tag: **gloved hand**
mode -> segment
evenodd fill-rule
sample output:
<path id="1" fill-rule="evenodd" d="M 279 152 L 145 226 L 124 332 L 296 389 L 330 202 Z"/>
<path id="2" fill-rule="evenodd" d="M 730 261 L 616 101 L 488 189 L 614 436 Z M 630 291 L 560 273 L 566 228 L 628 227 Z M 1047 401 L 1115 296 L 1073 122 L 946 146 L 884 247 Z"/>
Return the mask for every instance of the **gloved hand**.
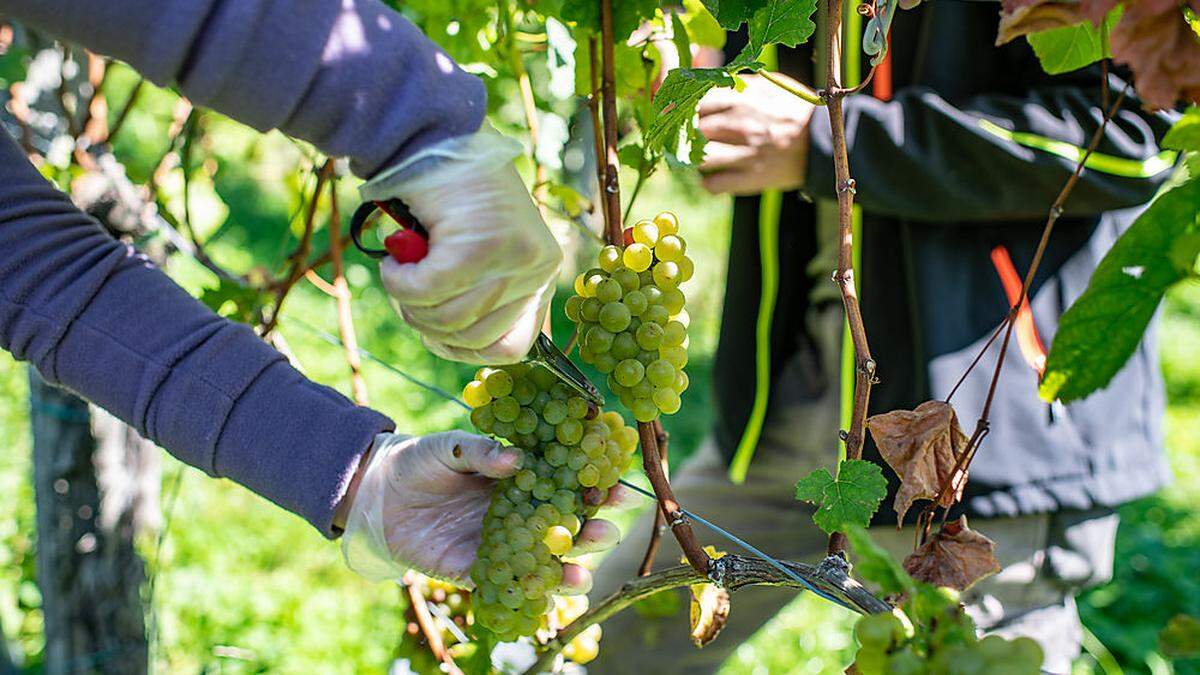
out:
<path id="1" fill-rule="evenodd" d="M 465 587 L 470 587 L 469 570 L 480 542 L 483 519 L 496 480 L 514 474 L 519 468 L 521 455 L 519 449 L 503 446 L 494 440 L 460 431 L 451 431 L 420 437 L 386 433 L 377 436 L 366 468 L 350 504 L 342 546 L 348 567 L 371 580 L 398 579 L 409 569 Z M 614 547 L 620 536 L 618 528 L 606 520 L 589 519 L 579 533 L 573 555 Z M 585 594 L 591 587 L 591 574 L 580 565 L 566 564 L 560 594 Z M 630 501 L 628 491 L 611 489 L 606 506 L 618 506 Z"/>
<path id="2" fill-rule="evenodd" d="M 426 149 L 365 183 L 359 190 L 363 200 L 402 199 L 430 233 L 428 256 L 416 263 L 401 264 L 385 257 L 381 268 L 384 285 L 405 320 L 420 332 L 427 349 L 444 358 L 475 364 L 506 364 L 518 361 L 527 353 L 538 333 L 552 297 L 562 254 L 556 240 L 546 227 L 512 161 L 522 150 L 516 141 L 503 136 L 486 124 L 473 135 L 450 139 Z"/>

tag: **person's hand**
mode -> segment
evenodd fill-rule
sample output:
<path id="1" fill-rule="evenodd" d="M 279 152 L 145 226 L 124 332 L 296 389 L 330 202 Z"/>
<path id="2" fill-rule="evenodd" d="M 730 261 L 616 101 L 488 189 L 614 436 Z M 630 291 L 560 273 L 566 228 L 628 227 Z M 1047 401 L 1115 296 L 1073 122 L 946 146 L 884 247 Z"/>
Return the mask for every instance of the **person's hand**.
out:
<path id="1" fill-rule="evenodd" d="M 443 358 L 475 364 L 505 364 L 519 361 L 532 346 L 551 301 L 562 255 L 559 245 L 542 220 L 512 161 L 522 152 L 519 144 L 486 126 L 471 136 L 454 138 L 421 151 L 363 185 L 359 190 L 364 200 L 400 198 L 429 232 L 428 256 L 418 262 L 402 264 L 385 257 L 381 267 L 383 283 L 404 319 L 420 333 L 427 348 Z"/>
<path id="2" fill-rule="evenodd" d="M 788 190 L 802 187 L 807 166 L 808 128 L 814 106 L 787 92 L 758 75 L 743 76 L 747 86 L 741 92 L 728 88 L 716 88 L 707 93 L 699 105 L 700 130 L 708 140 L 701 166 L 703 187 L 712 193 L 755 194 L 770 189 Z"/>
<path id="3" fill-rule="evenodd" d="M 461 431 L 452 431 L 417 437 L 395 434 L 378 435 L 352 495 L 348 495 L 342 549 L 349 568 L 372 580 L 398 579 L 409 569 L 465 587 L 471 587 L 469 572 L 481 540 L 482 522 L 497 480 L 512 475 L 520 468 L 521 452 L 517 448 L 506 447 L 491 439 Z M 619 540 L 619 528 L 604 519 L 589 519 L 579 532 L 572 554 L 580 554 L 613 547 Z M 566 564 L 560 594 L 586 593 L 591 587 L 591 574 L 580 565 Z M 612 489 L 605 505 L 616 506 L 628 499 L 623 489 Z"/>

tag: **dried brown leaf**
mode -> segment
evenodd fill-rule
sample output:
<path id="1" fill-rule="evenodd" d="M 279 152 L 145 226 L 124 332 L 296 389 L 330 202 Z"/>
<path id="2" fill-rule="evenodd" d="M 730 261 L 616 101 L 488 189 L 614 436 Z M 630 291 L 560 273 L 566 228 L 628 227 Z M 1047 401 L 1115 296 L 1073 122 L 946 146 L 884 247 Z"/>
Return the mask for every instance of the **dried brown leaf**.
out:
<path id="1" fill-rule="evenodd" d="M 936 499 L 952 473 L 959 457 L 966 449 L 969 439 L 960 428 L 953 407 L 942 401 L 927 401 L 911 411 L 900 410 L 869 417 L 866 424 L 883 458 L 899 476 L 902 484 L 893 502 L 900 524 L 915 499 Z M 947 508 L 960 499 L 968 474 L 961 468 L 954 477 L 952 487 L 937 504 Z"/>
<path id="2" fill-rule="evenodd" d="M 690 615 L 691 631 L 690 635 L 693 642 L 698 648 L 702 648 L 714 639 L 726 625 L 730 609 L 730 596 L 728 590 L 712 584 L 693 584 L 691 588 Z"/>
<path id="3" fill-rule="evenodd" d="M 947 586 L 963 592 L 980 579 L 1000 571 L 1000 566 L 994 555 L 995 544 L 985 536 L 968 528 L 965 515 L 957 520 L 945 524 L 936 535 L 929 539 L 903 561 L 903 567 L 913 578 L 938 586 Z"/>
<path id="4" fill-rule="evenodd" d="M 1084 20 L 1079 2 L 1052 2 L 1044 0 L 1002 0 L 1001 17 L 996 41 L 996 45 L 1001 45 L 1019 37 L 1029 34 L 1077 24 Z"/>
<path id="5" fill-rule="evenodd" d="M 1185 19 L 1177 0 L 1137 0 L 1124 2 L 1125 11 L 1111 34 L 1111 44 L 1114 61 L 1129 66 L 1134 75 L 1134 83 L 1139 96 L 1148 109 L 1165 109 L 1173 107 L 1177 100 L 1200 102 L 1200 38 Z M 1200 11 L 1200 0 L 1190 0 L 1189 4 L 1193 10 Z"/>

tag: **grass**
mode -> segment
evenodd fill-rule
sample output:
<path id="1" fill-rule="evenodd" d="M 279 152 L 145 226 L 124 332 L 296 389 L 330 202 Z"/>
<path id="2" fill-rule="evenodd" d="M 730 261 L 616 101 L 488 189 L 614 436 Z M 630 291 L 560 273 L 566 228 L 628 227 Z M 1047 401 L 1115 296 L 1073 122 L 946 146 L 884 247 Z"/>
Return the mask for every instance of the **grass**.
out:
<path id="1" fill-rule="evenodd" d="M 363 582 L 343 567 L 336 546 L 323 540 L 302 521 L 271 506 L 232 483 L 210 479 L 169 459 L 163 469 L 167 494 L 178 478 L 179 491 L 161 553 L 148 535 L 142 548 L 158 581 L 154 609 L 161 633 L 153 651 L 158 671 L 174 673 L 211 672 L 337 673 L 386 671 L 404 629 L 397 588 Z M 1160 495 L 1123 507 L 1116 580 L 1081 599 L 1081 612 L 1090 630 L 1128 672 L 1162 672 L 1156 632 L 1177 611 L 1200 614 L 1200 498 L 1192 492 L 1200 477 L 1200 364 L 1192 357 L 1200 338 L 1200 287 L 1193 285 L 1173 293 L 1166 307 L 1162 333 L 1163 363 L 1170 395 L 1169 448 L 1177 482 Z M 287 171 L 301 151 L 278 135 L 260 137 L 231 123 L 212 117 L 211 152 L 220 164 L 214 181 L 194 186 L 202 203 L 200 228 L 214 236 L 213 254 L 232 269 L 279 263 L 295 236 L 284 224 L 295 210 L 298 180 Z M 0 354 L 0 435 L 9 445 L 0 460 L 0 625 L 33 668 L 42 649 L 40 605 L 33 569 L 34 523 L 25 367 Z M 716 341 L 729 230 L 727 202 L 700 197 L 696 186 L 657 176 L 646 186 L 636 216 L 669 206 L 680 214 L 699 273 L 688 290 L 692 327 L 692 356 L 686 412 L 669 420 L 674 461 L 695 449 L 711 423 L 711 358 Z M 837 672 L 848 662 L 852 647 L 845 613 L 803 595 L 735 652 L 722 671 L 727 675 Z M 413 375 L 454 393 L 468 377 L 471 369 L 431 358 L 387 305 L 370 260 L 353 254 L 347 263 L 357 326 L 362 346 Z M 374 405 L 394 418 L 401 430 L 418 433 L 466 425 L 461 410 L 369 362 L 365 372 Z M 131 117 L 118 148 L 135 178 L 155 166 L 173 98 L 155 90 Z M 348 392 L 348 373 L 339 351 L 285 319 L 282 330 L 308 376 Z M 305 283 L 289 300 L 286 313 L 331 331 L 336 324 L 332 301 Z M 192 263 L 180 262 L 170 272 L 194 293 L 212 284 L 212 277 Z M 561 342 L 570 331 L 556 306 L 556 333 Z M 1079 662 L 1079 672 L 1099 672 L 1094 657 Z M 583 245 L 575 260 L 584 261 L 594 250 Z M 1180 663 L 1175 672 L 1198 672 L 1193 664 Z M 355 204 L 350 185 L 342 203 Z"/>

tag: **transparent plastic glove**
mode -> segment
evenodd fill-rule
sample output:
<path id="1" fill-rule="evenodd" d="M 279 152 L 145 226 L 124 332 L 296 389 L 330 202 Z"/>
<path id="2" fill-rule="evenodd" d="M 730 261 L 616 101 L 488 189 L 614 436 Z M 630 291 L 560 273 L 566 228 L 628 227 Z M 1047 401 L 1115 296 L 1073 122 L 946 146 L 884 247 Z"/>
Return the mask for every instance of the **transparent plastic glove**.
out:
<path id="1" fill-rule="evenodd" d="M 506 447 L 491 439 L 460 431 L 452 431 L 417 437 L 398 434 L 380 434 L 376 438 L 367 467 L 352 500 L 341 547 L 348 567 L 371 580 L 398 579 L 409 569 L 465 587 L 470 587 L 469 571 L 481 539 L 482 524 L 496 480 L 516 473 L 521 462 L 519 449 Z M 576 550 L 581 553 L 605 549 L 616 545 L 620 531 L 609 521 L 590 519 L 576 537 Z M 562 593 L 584 593 L 591 589 L 591 576 L 582 566 L 566 565 Z M 611 490 L 606 506 L 629 502 L 623 491 Z"/>
<path id="2" fill-rule="evenodd" d="M 381 264 L 383 282 L 402 317 L 420 332 L 427 349 L 444 358 L 475 364 L 504 364 L 519 361 L 531 347 L 550 304 L 562 255 L 555 238 L 546 227 L 512 160 L 522 152 L 517 141 L 504 137 L 486 124 L 476 134 L 451 139 L 422 151 L 364 184 L 359 191 L 364 200 L 402 199 L 429 232 L 429 252 L 420 262 L 403 264 L 386 257 Z"/>

